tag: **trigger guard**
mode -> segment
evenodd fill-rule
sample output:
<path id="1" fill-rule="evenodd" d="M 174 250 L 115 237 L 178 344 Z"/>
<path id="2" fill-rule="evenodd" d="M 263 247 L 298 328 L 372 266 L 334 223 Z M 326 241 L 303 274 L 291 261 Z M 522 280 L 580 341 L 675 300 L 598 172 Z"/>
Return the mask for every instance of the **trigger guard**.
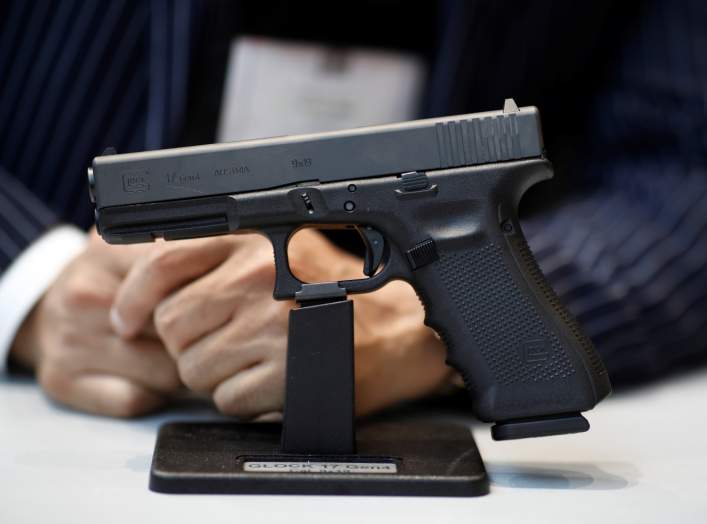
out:
<path id="1" fill-rule="evenodd" d="M 376 290 L 383 286 L 388 282 L 394 279 L 410 280 L 411 276 L 407 264 L 406 260 L 396 247 L 389 244 L 384 251 L 382 262 L 384 268 L 379 272 L 368 278 L 345 280 L 339 281 L 338 284 L 345 289 L 347 293 L 362 293 Z"/>
<path id="2" fill-rule="evenodd" d="M 261 231 L 268 237 L 273 247 L 275 263 L 275 282 L 273 297 L 277 300 L 295 299 L 305 285 L 315 285 L 300 281 L 291 271 L 287 253 L 288 240 L 299 227 L 284 226 L 282 227 L 271 227 Z M 337 281 L 338 286 L 344 289 L 345 293 L 362 293 L 376 290 L 391 280 L 396 279 L 410 280 L 411 276 L 406 259 L 393 244 L 386 242 L 379 264 L 383 263 L 383 270 L 367 278 Z"/>

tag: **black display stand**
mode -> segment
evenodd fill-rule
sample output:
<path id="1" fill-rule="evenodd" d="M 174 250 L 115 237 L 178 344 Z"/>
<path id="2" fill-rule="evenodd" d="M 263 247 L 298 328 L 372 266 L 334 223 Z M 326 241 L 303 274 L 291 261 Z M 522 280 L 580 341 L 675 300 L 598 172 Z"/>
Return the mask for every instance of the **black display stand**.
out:
<path id="1" fill-rule="evenodd" d="M 160 429 L 151 467 L 150 490 L 167 493 L 405 495 L 442 496 L 476 496 L 488 493 L 488 480 L 483 463 L 469 429 L 459 425 L 420 423 L 365 423 L 354 427 L 353 303 L 344 296 L 325 297 L 300 302 L 300 307 L 290 312 L 285 407 L 283 424 L 239 423 L 170 423 Z"/>

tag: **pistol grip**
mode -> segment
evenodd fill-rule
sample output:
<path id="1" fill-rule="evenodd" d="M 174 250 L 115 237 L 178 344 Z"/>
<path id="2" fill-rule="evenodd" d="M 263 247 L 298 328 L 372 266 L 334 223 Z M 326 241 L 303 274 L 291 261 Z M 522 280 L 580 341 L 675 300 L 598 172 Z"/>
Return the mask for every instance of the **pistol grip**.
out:
<path id="1" fill-rule="evenodd" d="M 416 271 L 414 284 L 426 308 L 426 323 L 438 332 L 448 348 L 448 363 L 460 372 L 472 396 L 476 414 L 481 420 L 498 422 L 493 438 L 502 439 L 585 431 L 589 424 L 577 413 L 590 409 L 612 391 L 606 370 L 591 342 L 548 284 L 526 242 L 517 219 L 514 214 L 484 226 L 485 234 L 471 245 L 439 250 L 437 261 Z"/>

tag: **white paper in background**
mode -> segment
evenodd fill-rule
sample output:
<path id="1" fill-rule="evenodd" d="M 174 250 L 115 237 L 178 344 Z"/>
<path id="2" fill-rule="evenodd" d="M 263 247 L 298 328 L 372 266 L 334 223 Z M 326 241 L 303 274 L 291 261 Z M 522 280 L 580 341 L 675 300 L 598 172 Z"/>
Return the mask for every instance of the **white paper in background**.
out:
<path id="1" fill-rule="evenodd" d="M 408 120 L 416 117 L 425 74 L 423 62 L 417 56 L 373 49 L 333 48 L 318 44 L 295 43 L 256 37 L 242 37 L 232 42 L 221 111 L 218 141 L 228 141 L 291 134 L 325 131 Z"/>

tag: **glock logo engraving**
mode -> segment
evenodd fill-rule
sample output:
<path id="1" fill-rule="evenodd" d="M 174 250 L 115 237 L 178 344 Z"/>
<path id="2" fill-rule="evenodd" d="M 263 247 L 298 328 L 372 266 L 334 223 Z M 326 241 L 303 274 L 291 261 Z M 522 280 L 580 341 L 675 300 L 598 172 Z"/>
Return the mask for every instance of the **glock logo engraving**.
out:
<path id="1" fill-rule="evenodd" d="M 125 192 L 134 193 L 144 192 L 150 190 L 150 185 L 146 178 L 147 172 L 145 171 L 131 171 L 122 173 L 123 189 Z"/>
<path id="2" fill-rule="evenodd" d="M 535 363 L 542 362 L 548 359 L 550 355 L 550 351 L 548 347 L 547 339 L 530 339 L 521 343 L 521 355 L 524 362 L 529 363 Z"/>

